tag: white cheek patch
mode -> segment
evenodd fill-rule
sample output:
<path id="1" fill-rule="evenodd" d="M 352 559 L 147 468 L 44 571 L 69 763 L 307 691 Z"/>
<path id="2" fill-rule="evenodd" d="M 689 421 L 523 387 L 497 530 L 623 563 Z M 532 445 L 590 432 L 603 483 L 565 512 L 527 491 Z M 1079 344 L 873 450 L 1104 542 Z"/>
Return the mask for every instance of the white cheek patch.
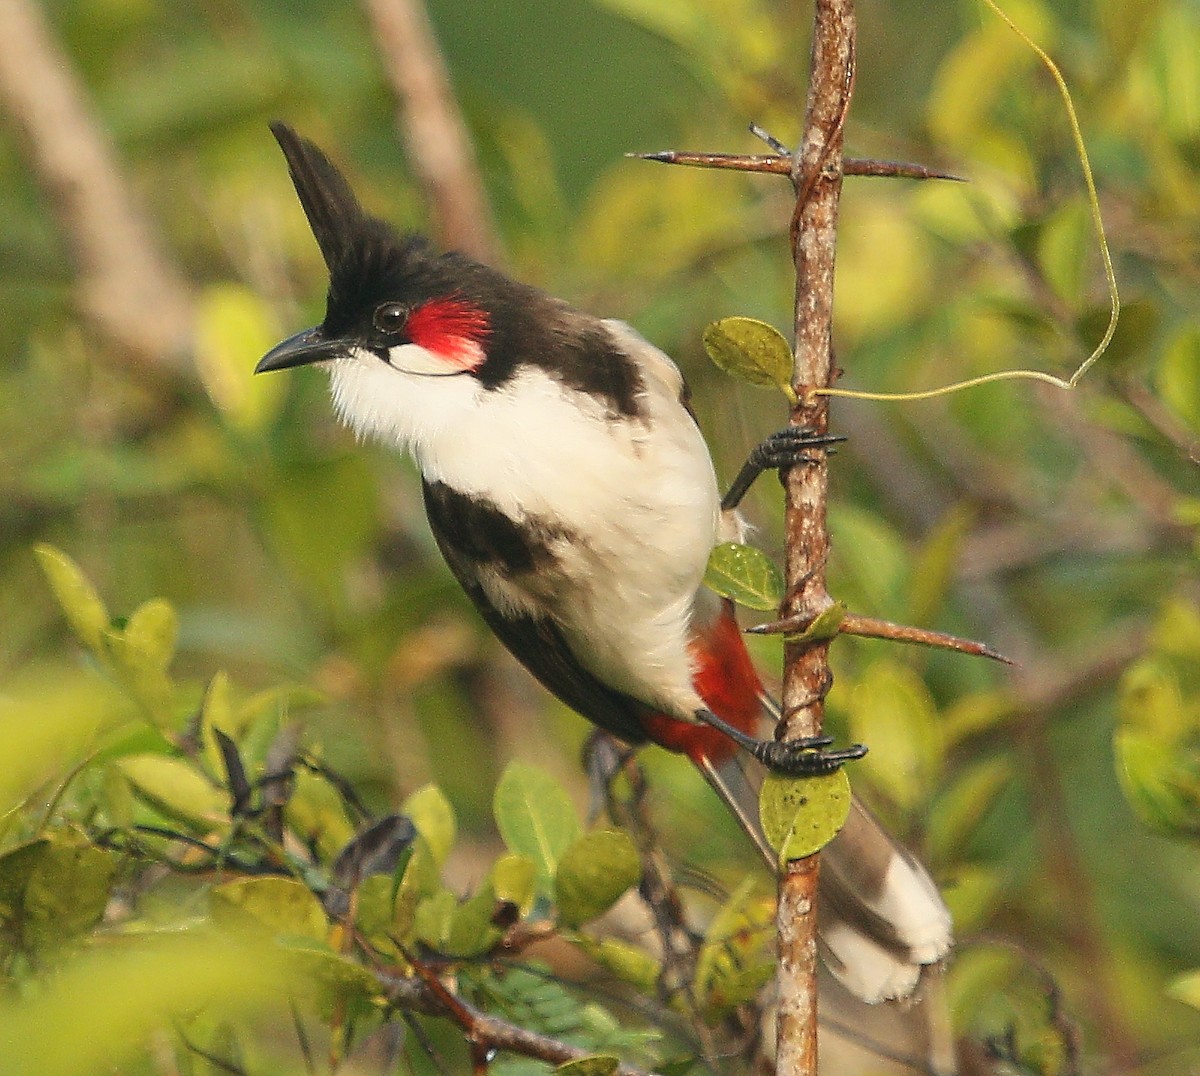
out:
<path id="1" fill-rule="evenodd" d="M 478 366 L 483 360 L 483 353 L 479 345 L 465 340 L 456 342 L 461 343 L 464 349 L 474 349 L 461 358 L 461 350 L 451 354 L 433 351 L 414 343 L 403 344 L 389 349 L 387 363 L 394 371 L 421 376 L 448 376 L 464 373 Z M 368 352 L 355 352 L 356 357 L 378 361 L 378 357 Z"/>

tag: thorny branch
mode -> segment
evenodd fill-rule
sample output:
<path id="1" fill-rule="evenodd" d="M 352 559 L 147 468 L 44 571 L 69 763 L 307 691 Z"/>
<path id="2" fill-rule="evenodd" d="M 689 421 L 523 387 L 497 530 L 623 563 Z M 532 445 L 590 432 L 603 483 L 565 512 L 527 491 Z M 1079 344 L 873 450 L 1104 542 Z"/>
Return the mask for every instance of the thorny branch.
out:
<path id="1" fill-rule="evenodd" d="M 796 277 L 794 385 L 799 398 L 789 422 L 824 434 L 828 429 L 828 398 L 811 394 L 813 388 L 829 386 L 834 376 L 831 334 L 837 221 L 842 179 L 843 127 L 852 95 L 856 27 L 853 0 L 816 0 L 804 134 L 793 161 L 792 181 L 798 195 L 790 231 Z M 790 862 L 780 881 L 776 924 L 779 956 L 776 1069 L 781 1073 L 809 1076 L 817 1071 L 817 967 L 816 898 L 820 856 Z M 826 514 L 828 479 L 827 461 L 822 457 L 814 464 L 792 468 L 785 476 L 786 598 L 782 615 L 813 619 L 833 604 L 826 590 L 825 568 L 830 551 Z M 828 663 L 829 639 L 814 643 L 784 644 L 783 718 L 776 735 L 786 739 L 821 735 L 825 697 L 832 679 Z"/>

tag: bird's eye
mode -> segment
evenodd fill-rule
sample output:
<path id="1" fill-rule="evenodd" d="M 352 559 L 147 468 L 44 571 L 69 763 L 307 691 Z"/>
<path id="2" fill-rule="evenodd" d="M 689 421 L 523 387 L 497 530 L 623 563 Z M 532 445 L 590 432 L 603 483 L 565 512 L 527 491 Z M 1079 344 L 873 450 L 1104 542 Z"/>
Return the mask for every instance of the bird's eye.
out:
<path id="1" fill-rule="evenodd" d="M 374 327 L 379 331 L 388 335 L 399 333 L 404 327 L 407 321 L 409 310 L 404 304 L 392 302 L 383 304 L 376 308 L 373 317 Z"/>

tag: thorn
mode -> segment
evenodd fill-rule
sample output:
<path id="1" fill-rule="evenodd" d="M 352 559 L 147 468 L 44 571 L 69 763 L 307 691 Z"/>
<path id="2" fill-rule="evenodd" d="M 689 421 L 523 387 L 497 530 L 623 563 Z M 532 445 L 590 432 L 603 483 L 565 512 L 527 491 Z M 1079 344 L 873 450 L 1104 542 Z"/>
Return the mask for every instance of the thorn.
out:
<path id="1" fill-rule="evenodd" d="M 914 163 L 860 158 L 845 158 L 842 163 L 843 174 L 849 176 L 865 176 L 914 179 L 920 180 L 933 179 L 961 182 L 968 182 L 965 177 Z"/>
<path id="2" fill-rule="evenodd" d="M 794 154 L 780 141 L 756 123 L 752 122 L 748 125 L 750 133 L 764 142 L 779 155 L 791 158 Z"/>
<path id="3" fill-rule="evenodd" d="M 781 143 L 752 126 L 754 133 L 765 140 L 776 151 L 772 154 L 745 155 L 666 150 L 649 153 L 631 152 L 624 154 L 628 158 L 652 161 L 666 164 L 763 173 L 791 176 L 793 160 Z M 900 178 L 922 180 L 935 179 L 966 183 L 965 177 L 914 163 L 854 158 L 846 158 L 841 162 L 843 175 Z"/>
<path id="4" fill-rule="evenodd" d="M 625 157 L 677 165 L 776 174 L 790 176 L 792 168 L 791 158 L 776 154 L 742 155 L 668 150 L 651 153 L 626 153 Z"/>
<path id="5" fill-rule="evenodd" d="M 838 627 L 838 633 L 870 638 L 877 638 L 947 650 L 988 658 L 1012 666 L 1015 662 L 986 644 L 941 632 L 904 625 L 847 612 Z M 758 635 L 793 634 L 802 632 L 807 626 L 805 619 L 793 616 L 747 628 L 746 633 Z"/>

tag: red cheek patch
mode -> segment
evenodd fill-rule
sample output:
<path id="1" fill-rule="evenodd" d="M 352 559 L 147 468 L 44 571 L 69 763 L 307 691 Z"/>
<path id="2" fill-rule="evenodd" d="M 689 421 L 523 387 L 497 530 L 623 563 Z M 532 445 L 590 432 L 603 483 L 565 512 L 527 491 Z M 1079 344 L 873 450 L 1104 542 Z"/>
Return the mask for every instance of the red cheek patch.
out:
<path id="1" fill-rule="evenodd" d="M 446 298 L 427 301 L 412 311 L 407 322 L 407 334 L 413 343 L 466 370 L 474 370 L 485 360 L 484 343 L 490 331 L 489 317 L 485 311 L 457 295 L 452 295 Z"/>

